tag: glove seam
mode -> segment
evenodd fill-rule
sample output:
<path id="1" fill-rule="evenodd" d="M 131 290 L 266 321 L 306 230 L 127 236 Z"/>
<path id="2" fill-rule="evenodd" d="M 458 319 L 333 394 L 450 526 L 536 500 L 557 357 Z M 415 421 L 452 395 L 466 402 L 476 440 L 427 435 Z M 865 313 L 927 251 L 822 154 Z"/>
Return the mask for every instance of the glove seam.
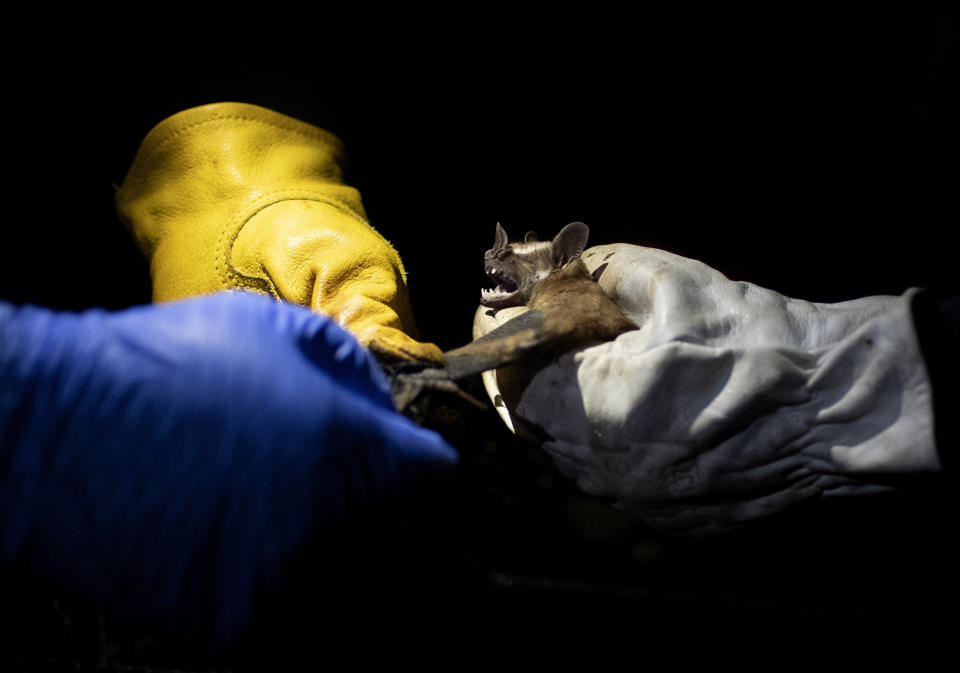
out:
<path id="1" fill-rule="evenodd" d="M 288 201 L 311 201 L 325 204 L 354 219 L 361 224 L 367 227 L 383 240 L 396 256 L 396 251 L 358 212 L 343 201 L 309 190 L 283 190 L 265 195 L 247 206 L 219 234 L 216 246 L 216 270 L 218 277 L 225 288 L 243 287 L 268 293 L 278 299 L 282 298 L 274 283 L 266 272 L 263 277 L 250 276 L 243 273 L 232 264 L 232 253 L 233 247 L 241 231 L 255 216 L 272 206 Z"/>
<path id="2" fill-rule="evenodd" d="M 161 128 L 166 125 L 175 126 L 179 115 L 174 115 L 158 125 L 150 135 L 157 134 L 152 138 L 148 136 L 142 146 L 141 151 L 145 156 L 160 151 L 168 144 L 183 135 L 202 126 L 219 122 L 238 121 L 250 122 L 271 127 L 313 140 L 321 140 L 331 145 L 338 154 L 342 149 L 342 142 L 332 133 L 265 108 L 258 108 L 282 118 L 277 120 L 268 120 L 242 114 L 219 115 L 214 111 L 214 116 L 173 128 Z M 203 107 L 187 110 L 178 114 L 190 116 L 201 113 L 211 114 Z M 289 124 L 277 123 L 283 119 L 289 119 Z M 223 105 L 247 105 L 239 103 Z M 296 128 L 301 124 L 305 128 Z"/>

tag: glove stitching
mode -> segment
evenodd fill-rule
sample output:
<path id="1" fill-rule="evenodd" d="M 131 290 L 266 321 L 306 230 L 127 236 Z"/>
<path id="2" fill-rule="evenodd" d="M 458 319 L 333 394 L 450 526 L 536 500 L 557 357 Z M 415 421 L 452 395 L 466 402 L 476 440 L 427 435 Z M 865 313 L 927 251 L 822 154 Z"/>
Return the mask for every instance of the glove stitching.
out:
<path id="1" fill-rule="evenodd" d="M 226 227 L 221 231 L 216 248 L 216 268 L 219 279 L 225 288 L 242 287 L 260 290 L 281 300 L 281 296 L 272 280 L 267 276 L 260 278 L 243 274 L 232 264 L 231 257 L 232 248 L 243 227 L 255 216 L 271 206 L 287 201 L 312 201 L 326 204 L 351 217 L 376 233 L 383 238 L 356 210 L 340 200 L 311 191 L 301 190 L 284 190 L 270 193 L 253 202 L 244 210 Z"/>
<path id="2" fill-rule="evenodd" d="M 199 127 L 220 122 L 239 121 L 255 123 L 291 133 L 312 140 L 320 140 L 328 143 L 338 150 L 342 147 L 341 141 L 334 135 L 318 127 L 300 128 L 295 128 L 293 124 L 285 125 L 272 121 L 247 116 L 240 114 L 230 114 L 232 115 L 218 116 L 198 121 L 171 130 L 163 129 L 153 143 L 145 142 L 143 150 L 144 154 L 148 154 L 159 151 L 168 144 L 182 135 Z M 306 123 L 291 119 L 291 121 L 306 125 Z M 167 121 L 172 123 L 172 119 Z"/>

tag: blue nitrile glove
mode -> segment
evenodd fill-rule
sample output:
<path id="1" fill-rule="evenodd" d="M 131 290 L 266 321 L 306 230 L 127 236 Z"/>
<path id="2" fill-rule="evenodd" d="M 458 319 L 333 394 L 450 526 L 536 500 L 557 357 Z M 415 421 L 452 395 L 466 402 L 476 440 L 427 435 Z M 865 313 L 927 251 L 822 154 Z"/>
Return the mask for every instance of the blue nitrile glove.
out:
<path id="1" fill-rule="evenodd" d="M 302 546 L 375 507 L 397 513 L 422 482 L 450 474 L 458 456 L 437 434 L 418 427 L 393 411 L 386 379 L 369 353 L 331 320 L 306 309 L 238 291 L 112 313 L 101 311 L 70 314 L 0 303 L 0 563 L 19 566 L 120 616 L 165 621 L 173 631 L 229 643 L 249 626 L 256 593 L 275 585 L 281 568 Z"/>

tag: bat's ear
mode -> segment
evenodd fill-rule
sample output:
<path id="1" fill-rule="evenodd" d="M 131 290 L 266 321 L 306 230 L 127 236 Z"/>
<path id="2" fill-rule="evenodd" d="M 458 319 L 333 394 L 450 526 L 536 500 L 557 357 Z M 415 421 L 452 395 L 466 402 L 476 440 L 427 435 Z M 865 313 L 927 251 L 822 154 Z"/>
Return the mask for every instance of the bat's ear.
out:
<path id="1" fill-rule="evenodd" d="M 508 246 L 508 237 L 506 232 L 503 228 L 499 222 L 498 222 L 496 226 L 495 242 L 493 248 L 495 250 Z"/>
<path id="2" fill-rule="evenodd" d="M 560 268 L 581 255 L 585 248 L 589 233 L 588 226 L 581 222 L 574 222 L 564 227 L 553 240 L 551 256 L 555 268 Z"/>
<path id="3" fill-rule="evenodd" d="M 539 240 L 536 233 L 533 231 L 528 231 L 525 236 L 524 241 L 525 243 L 536 242 Z"/>

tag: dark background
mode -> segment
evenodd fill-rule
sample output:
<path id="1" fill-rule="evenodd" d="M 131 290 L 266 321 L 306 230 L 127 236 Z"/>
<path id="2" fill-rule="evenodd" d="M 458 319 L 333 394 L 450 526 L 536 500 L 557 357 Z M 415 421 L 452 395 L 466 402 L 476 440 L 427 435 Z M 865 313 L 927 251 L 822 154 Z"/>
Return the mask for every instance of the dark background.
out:
<path id="1" fill-rule="evenodd" d="M 521 15 L 514 6 L 481 5 L 468 9 L 337 11 L 325 5 L 237 4 L 221 10 L 173 7 L 48 16 L 36 11 L 12 18 L 7 29 L 28 36 L 22 46 L 7 45 L 4 115 L 8 208 L 0 242 L 0 297 L 62 308 L 121 307 L 150 300 L 147 268 L 114 214 L 112 197 L 143 137 L 155 123 L 186 107 L 225 100 L 258 103 L 324 127 L 345 141 L 345 181 L 360 189 L 369 217 L 405 259 L 416 317 L 424 337 L 446 348 L 465 342 L 483 277 L 480 260 L 499 220 L 515 237 L 532 228 L 547 236 L 574 219 L 590 224 L 593 244 L 623 241 L 656 247 L 698 259 L 729 275 L 805 299 L 830 302 L 922 286 L 947 296 L 960 292 L 957 270 L 958 12 L 950 3 L 918 5 L 880 1 L 865 7 L 767 3 L 687 4 L 621 14 L 593 6 Z M 423 569 L 411 583 L 423 596 L 456 595 L 444 614 L 430 616 L 427 639 L 458 637 L 466 651 L 519 644 L 543 654 L 573 648 L 631 652 L 638 663 L 759 666 L 810 671 L 828 661 L 926 663 L 956 656 L 956 491 L 932 482 L 891 497 L 828 504 L 735 534 L 695 541 L 664 537 L 573 492 L 545 461 L 490 428 L 491 438 L 466 452 L 463 490 L 447 515 L 451 543 L 424 542 L 443 563 L 442 581 Z M 112 649 L 42 636 L 57 656 L 125 666 L 146 657 L 186 665 L 162 648 L 145 655 L 119 643 Z M 23 632 L 36 634 L 47 616 L 39 609 Z"/>

